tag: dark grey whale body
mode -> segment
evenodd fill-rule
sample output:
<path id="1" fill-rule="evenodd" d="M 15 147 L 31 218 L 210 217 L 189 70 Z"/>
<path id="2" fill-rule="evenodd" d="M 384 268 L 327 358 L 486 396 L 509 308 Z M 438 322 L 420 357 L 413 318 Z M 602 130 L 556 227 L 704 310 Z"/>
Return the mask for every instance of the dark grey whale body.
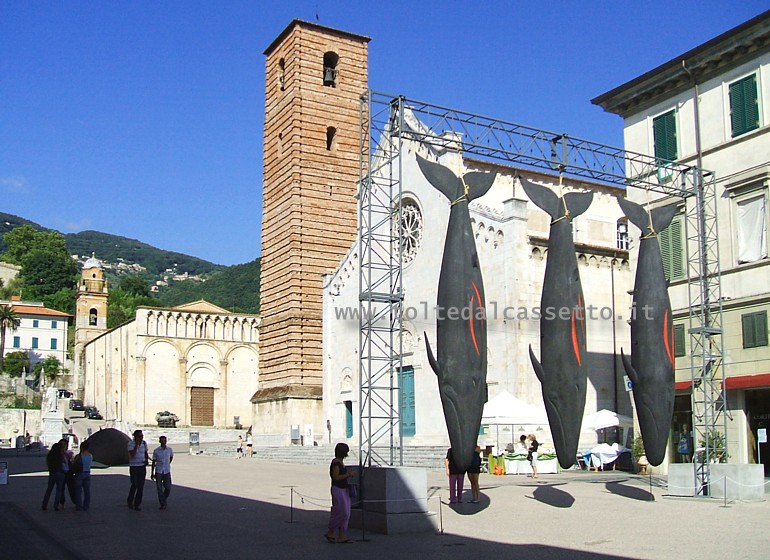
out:
<path id="1" fill-rule="evenodd" d="M 550 215 L 551 221 L 540 311 L 540 347 L 541 361 L 538 361 L 530 345 L 529 353 L 534 370 L 540 382 L 552 436 L 559 463 L 565 470 L 575 463 L 585 405 L 587 380 L 586 352 L 585 304 L 579 273 L 570 220 L 586 211 L 592 202 L 593 193 L 567 193 L 561 198 L 548 188 L 520 178 L 524 190 L 533 203 Z"/>
<path id="2" fill-rule="evenodd" d="M 486 313 L 484 287 L 467 203 L 486 194 L 494 181 L 497 173 L 470 172 L 459 178 L 448 168 L 417 156 L 418 165 L 429 183 L 446 196 L 451 204 L 437 293 L 436 357 L 434 356 L 426 333 L 425 338 L 429 363 L 437 376 L 440 396 L 454 459 L 459 469 L 466 470 L 470 466 L 478 436 L 484 404 L 487 400 L 486 372 L 487 368 Z"/>
<path id="3" fill-rule="evenodd" d="M 676 205 L 655 208 L 648 214 L 642 206 L 618 196 L 618 203 L 629 220 L 641 230 L 642 234 L 640 241 L 633 295 L 633 311 L 631 321 L 631 360 L 621 351 L 624 367 L 633 384 L 633 396 L 647 459 L 650 464 L 657 466 L 663 462 L 672 420 L 675 393 L 674 376 L 674 339 L 672 315 L 668 291 L 668 283 L 665 277 L 657 233 L 668 227 L 677 211 Z"/>

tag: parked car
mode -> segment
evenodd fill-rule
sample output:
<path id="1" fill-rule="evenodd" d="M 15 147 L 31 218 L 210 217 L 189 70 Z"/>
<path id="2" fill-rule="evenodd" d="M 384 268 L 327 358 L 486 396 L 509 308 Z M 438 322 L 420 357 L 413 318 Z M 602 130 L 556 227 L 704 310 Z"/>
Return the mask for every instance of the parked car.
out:
<path id="1" fill-rule="evenodd" d="M 74 394 L 70 391 L 65 389 L 58 389 L 58 398 L 71 398 Z"/>
<path id="2" fill-rule="evenodd" d="M 83 411 L 84 409 L 84 405 L 82 400 L 76 399 L 71 399 L 69 405 L 70 410 L 79 411 Z"/>
<path id="3" fill-rule="evenodd" d="M 85 417 L 88 419 L 98 420 L 102 420 L 103 417 L 95 406 L 86 406 L 85 409 Z"/>
<path id="4" fill-rule="evenodd" d="M 156 414 L 156 420 L 158 423 L 158 427 L 175 428 L 176 424 L 179 420 L 178 416 L 171 412 L 167 411 L 161 411 Z"/>

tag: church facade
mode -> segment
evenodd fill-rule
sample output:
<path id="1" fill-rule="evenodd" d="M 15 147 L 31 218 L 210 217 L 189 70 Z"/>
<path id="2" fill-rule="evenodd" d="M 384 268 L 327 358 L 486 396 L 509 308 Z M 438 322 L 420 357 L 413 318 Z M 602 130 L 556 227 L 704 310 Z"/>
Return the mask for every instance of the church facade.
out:
<path id="1" fill-rule="evenodd" d="M 258 385 L 259 316 L 233 313 L 202 300 L 172 308 L 139 307 L 133 320 L 111 330 L 98 321 L 106 316 L 107 288 L 103 282 L 95 286 L 88 283 L 98 277 L 99 263 L 95 258 L 84 268 L 77 308 L 76 333 L 78 363 L 84 403 L 98 407 L 106 420 L 125 425 L 155 425 L 157 412 L 169 411 L 177 415 L 181 426 L 201 426 L 224 427 L 250 423 L 251 415 L 249 397 Z M 105 304 L 101 314 L 94 305 L 96 301 Z M 92 291 L 100 296 L 94 301 Z"/>
<path id="2" fill-rule="evenodd" d="M 399 161 L 393 165 L 402 169 L 403 278 L 403 363 L 396 375 L 397 404 L 406 446 L 445 445 L 448 441 L 436 376 L 428 363 L 425 342 L 426 333 L 435 352 L 436 314 L 434 310 L 451 202 L 427 182 L 417 164 L 417 155 L 448 167 L 458 175 L 473 171 L 498 173 L 490 192 L 469 205 L 487 301 L 488 393 L 490 399 L 505 390 L 544 411 L 541 389 L 530 362 L 529 347 L 540 356 L 539 308 L 547 253 L 550 217 L 528 200 L 517 177 L 521 176 L 559 192 L 559 175 L 488 163 L 464 157 L 456 151 L 440 150 L 404 138 Z M 573 232 L 587 310 L 588 389 L 585 414 L 606 408 L 631 416 L 633 409 L 623 381 L 620 347 L 628 348 L 631 275 L 629 270 L 626 222 L 615 199 L 623 190 L 590 182 L 564 179 L 563 192 L 588 191 L 595 193 L 589 210 L 573 220 Z M 324 411 L 333 440 L 357 444 L 359 433 L 359 325 L 358 320 L 360 247 L 354 242 L 335 272 L 324 279 Z M 479 444 L 498 444 L 494 430 L 482 427 Z M 509 439 L 537 426 L 509 426 L 506 434 Z M 586 447 L 597 442 L 595 431 L 585 431 L 580 438 Z M 539 441 L 551 442 L 547 424 L 537 432 Z M 416 122 L 414 118 L 404 118 L 404 122 Z"/>

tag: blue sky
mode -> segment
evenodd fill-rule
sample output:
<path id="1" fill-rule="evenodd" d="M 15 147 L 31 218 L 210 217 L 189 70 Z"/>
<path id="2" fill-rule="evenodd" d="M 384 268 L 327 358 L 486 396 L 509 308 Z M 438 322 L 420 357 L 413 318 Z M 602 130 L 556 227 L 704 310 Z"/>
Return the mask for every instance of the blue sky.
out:
<path id="1" fill-rule="evenodd" d="M 0 209 L 66 233 L 92 229 L 123 236 L 226 265 L 249 262 L 260 255 L 262 144 L 264 109 L 264 49 L 296 17 L 370 37 L 369 81 L 372 89 L 622 147 L 622 120 L 590 104 L 590 100 L 768 9 L 767 0 L 634 2 L 428 1 L 347 2 L 326 0 L 229 2 L 161 1 L 39 2 L 0 0 Z"/>

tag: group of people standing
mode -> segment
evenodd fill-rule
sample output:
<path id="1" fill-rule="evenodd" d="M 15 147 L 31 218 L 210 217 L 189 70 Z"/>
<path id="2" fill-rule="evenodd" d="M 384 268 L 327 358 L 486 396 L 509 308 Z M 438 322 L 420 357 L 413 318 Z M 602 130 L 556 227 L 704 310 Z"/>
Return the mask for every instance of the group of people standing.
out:
<path id="1" fill-rule="evenodd" d="M 54 510 L 58 511 L 64 507 L 66 486 L 77 511 L 88 511 L 90 507 L 91 491 L 91 470 L 93 457 L 89 450 L 89 440 L 82 441 L 78 454 L 73 456 L 72 452 L 68 450 L 68 439 L 63 439 L 51 446 L 46 458 L 47 468 L 49 473 L 47 487 L 42 504 L 42 510 L 47 510 L 51 496 L 55 489 Z M 141 430 L 134 430 L 133 438 L 127 445 L 129 460 L 130 489 L 127 499 L 129 509 L 141 512 L 144 484 L 146 479 L 147 467 L 150 462 L 149 452 Z M 172 448 L 168 446 L 166 436 L 159 436 L 159 446 L 152 452 L 151 471 L 151 479 L 155 481 L 161 510 L 166 509 L 171 489 L 171 464 L 174 454 Z"/>
<path id="2" fill-rule="evenodd" d="M 133 440 L 128 443 L 130 486 L 127 502 L 128 508 L 140 512 L 149 456 L 147 444 L 143 438 L 143 431 L 135 430 L 133 434 Z M 151 475 L 150 479 L 155 481 L 161 511 L 167 508 L 167 503 L 171 490 L 171 464 L 174 456 L 173 449 L 167 445 L 167 436 L 159 436 L 159 446 L 152 452 Z"/>
<path id="3" fill-rule="evenodd" d="M 471 485 L 472 498 L 469 503 L 479 503 L 480 499 L 480 490 L 479 479 L 482 463 L 480 447 L 476 445 L 471 463 L 466 472 L 457 465 L 451 448 L 449 448 L 445 459 L 445 467 L 446 473 L 449 479 L 450 495 L 450 504 L 463 503 L 463 496 L 465 475 L 467 474 Z"/>
<path id="4" fill-rule="evenodd" d="M 463 503 L 464 480 L 467 473 L 471 486 L 472 498 L 469 503 L 480 503 L 480 490 L 479 479 L 482 462 L 480 447 L 477 445 L 470 465 L 466 472 L 459 468 L 453 457 L 452 448 L 448 449 L 445 461 L 445 469 L 449 480 L 450 504 Z M 528 436 L 520 435 L 520 444 L 527 453 L 527 459 L 531 465 L 533 478 L 537 478 L 537 460 L 539 444 L 534 433 Z"/>
<path id="5" fill-rule="evenodd" d="M 79 453 L 75 456 L 68 448 L 68 441 L 65 437 L 52 445 L 46 457 L 47 470 L 49 474 L 47 486 L 42 503 L 42 510 L 46 511 L 52 494 L 55 490 L 53 510 L 57 511 L 64 508 L 65 502 L 65 486 L 67 489 L 71 500 L 75 505 L 76 511 L 87 511 L 90 507 L 91 468 L 92 456 L 89 450 L 89 444 L 87 440 L 81 444 Z"/>
<path id="6" fill-rule="evenodd" d="M 246 453 L 244 456 L 244 440 L 242 436 L 238 436 L 236 451 L 236 455 L 239 459 L 245 457 L 243 456 L 253 457 L 253 438 L 251 432 L 247 432 L 246 437 Z"/>

